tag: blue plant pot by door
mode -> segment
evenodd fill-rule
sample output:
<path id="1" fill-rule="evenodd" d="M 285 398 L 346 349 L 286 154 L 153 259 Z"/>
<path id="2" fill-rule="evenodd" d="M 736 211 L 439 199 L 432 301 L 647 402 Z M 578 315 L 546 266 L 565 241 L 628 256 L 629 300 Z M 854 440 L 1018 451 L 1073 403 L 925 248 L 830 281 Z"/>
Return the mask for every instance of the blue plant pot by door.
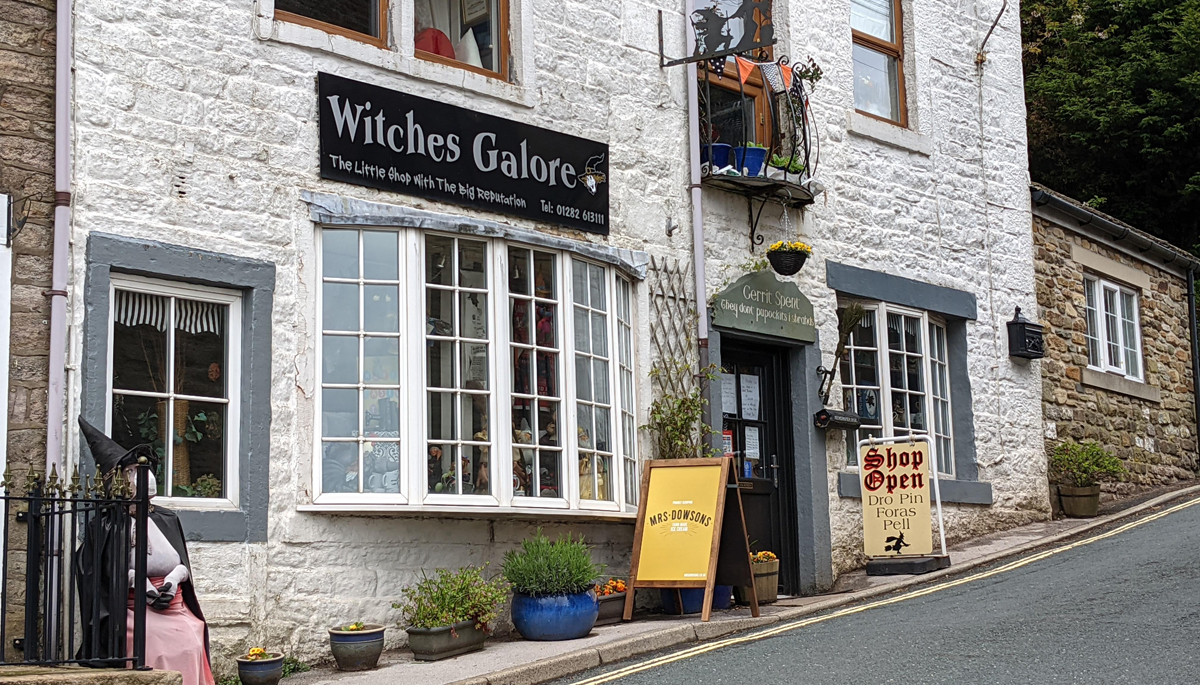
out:
<path id="1" fill-rule="evenodd" d="M 733 149 L 736 171 L 750 177 L 756 177 L 761 175 L 766 158 L 767 149 L 754 147 L 735 147 Z"/>
<path id="2" fill-rule="evenodd" d="M 594 590 L 583 593 L 542 597 L 532 597 L 518 593 L 514 594 L 511 607 L 512 619 L 517 630 L 526 640 L 551 641 L 574 639 L 586 636 L 593 629 L 600 608 Z"/>
<path id="3" fill-rule="evenodd" d="M 731 144 L 721 143 L 713 143 L 701 147 L 701 162 L 711 161 L 713 170 L 723 168 L 731 164 L 730 155 L 732 148 Z"/>
<path id="4" fill-rule="evenodd" d="M 689 614 L 700 613 L 703 608 L 704 588 L 691 588 L 679 590 L 683 605 L 681 612 L 676 600 L 675 589 L 664 589 L 660 591 L 665 613 L 669 615 Z M 726 585 L 716 585 L 714 591 L 712 609 L 718 611 L 727 609 L 731 606 L 732 598 L 732 586 Z"/>

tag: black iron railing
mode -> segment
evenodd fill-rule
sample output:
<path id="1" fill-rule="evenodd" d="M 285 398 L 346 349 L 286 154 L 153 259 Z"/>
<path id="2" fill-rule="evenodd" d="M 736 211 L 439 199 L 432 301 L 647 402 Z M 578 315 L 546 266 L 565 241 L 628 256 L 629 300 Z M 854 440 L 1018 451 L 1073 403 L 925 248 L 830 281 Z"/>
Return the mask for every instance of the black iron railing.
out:
<path id="1" fill-rule="evenodd" d="M 81 481 L 77 471 L 69 481 L 61 481 L 53 470 L 46 480 L 33 472 L 20 484 L 4 474 L 2 553 L 0 564 L 0 662 L 48 665 L 74 663 L 98 666 L 143 668 L 145 659 L 147 517 L 149 512 L 148 465 L 141 463 L 136 494 L 121 473 L 110 482 L 94 482 L 90 476 Z M 131 547 L 135 551 L 133 623 L 131 651 L 127 642 Z"/>

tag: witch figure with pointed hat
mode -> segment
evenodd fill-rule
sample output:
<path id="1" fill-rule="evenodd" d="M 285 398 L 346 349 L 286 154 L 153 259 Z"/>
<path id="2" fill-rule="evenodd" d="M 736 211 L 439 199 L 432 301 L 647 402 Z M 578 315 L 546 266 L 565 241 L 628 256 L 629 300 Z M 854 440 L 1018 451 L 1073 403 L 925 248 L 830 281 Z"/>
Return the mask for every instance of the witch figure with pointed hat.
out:
<path id="1" fill-rule="evenodd" d="M 196 596 L 183 530 L 176 513 L 161 507 L 151 506 L 147 517 L 146 587 L 134 588 L 136 521 L 123 526 L 110 517 L 98 516 L 88 523 L 81 547 L 75 558 L 75 573 L 79 592 L 83 635 L 98 629 L 104 634 L 113 629 L 112 621 L 125 627 L 126 640 L 123 645 L 91 645 L 86 638 L 77 658 L 94 662 L 132 655 L 134 591 L 146 592 L 146 618 L 145 665 L 155 669 L 181 672 L 184 685 L 215 685 L 210 666 L 208 630 Z M 110 492 L 114 478 L 126 478 L 135 493 L 139 458 L 145 457 L 150 463 L 148 490 L 152 499 L 157 488 L 154 472 L 159 459 L 150 445 L 139 445 L 128 451 L 80 417 L 79 426 L 97 466 L 97 480 Z M 127 611 L 114 613 L 106 609 L 112 605 L 111 588 L 128 588 Z M 130 558 L 121 562 L 113 558 L 124 549 L 130 549 Z M 127 581 L 121 582 L 112 577 L 115 572 L 127 576 Z M 127 530 L 131 538 L 124 542 L 118 538 Z M 114 646 L 120 653 L 111 653 Z"/>

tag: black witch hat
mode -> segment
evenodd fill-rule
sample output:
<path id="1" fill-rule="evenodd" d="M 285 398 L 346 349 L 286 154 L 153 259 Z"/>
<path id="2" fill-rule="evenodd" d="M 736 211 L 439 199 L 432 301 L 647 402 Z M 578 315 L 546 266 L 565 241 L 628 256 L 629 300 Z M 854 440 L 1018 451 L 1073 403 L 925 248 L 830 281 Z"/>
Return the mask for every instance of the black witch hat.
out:
<path id="1" fill-rule="evenodd" d="M 116 442 L 86 421 L 80 416 L 78 420 L 79 425 L 100 474 L 106 475 L 117 469 L 138 463 L 140 457 L 146 457 L 151 464 L 157 464 L 158 459 L 151 445 L 147 444 L 138 445 L 128 451 Z"/>

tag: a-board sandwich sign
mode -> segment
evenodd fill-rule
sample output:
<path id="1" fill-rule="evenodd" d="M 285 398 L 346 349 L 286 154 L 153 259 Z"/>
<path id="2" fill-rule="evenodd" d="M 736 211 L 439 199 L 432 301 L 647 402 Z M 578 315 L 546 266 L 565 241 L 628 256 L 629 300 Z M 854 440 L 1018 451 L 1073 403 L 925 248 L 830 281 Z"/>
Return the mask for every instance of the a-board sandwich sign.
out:
<path id="1" fill-rule="evenodd" d="M 932 553 L 930 463 L 931 453 L 927 439 L 919 438 L 909 442 L 897 442 L 890 444 L 860 444 L 859 465 L 863 515 L 864 551 L 869 557 L 891 557 L 905 555 L 927 555 Z"/>
<path id="2" fill-rule="evenodd" d="M 320 177 L 536 220 L 605 235 L 609 234 L 608 145 L 321 72 L 318 76 Z"/>

